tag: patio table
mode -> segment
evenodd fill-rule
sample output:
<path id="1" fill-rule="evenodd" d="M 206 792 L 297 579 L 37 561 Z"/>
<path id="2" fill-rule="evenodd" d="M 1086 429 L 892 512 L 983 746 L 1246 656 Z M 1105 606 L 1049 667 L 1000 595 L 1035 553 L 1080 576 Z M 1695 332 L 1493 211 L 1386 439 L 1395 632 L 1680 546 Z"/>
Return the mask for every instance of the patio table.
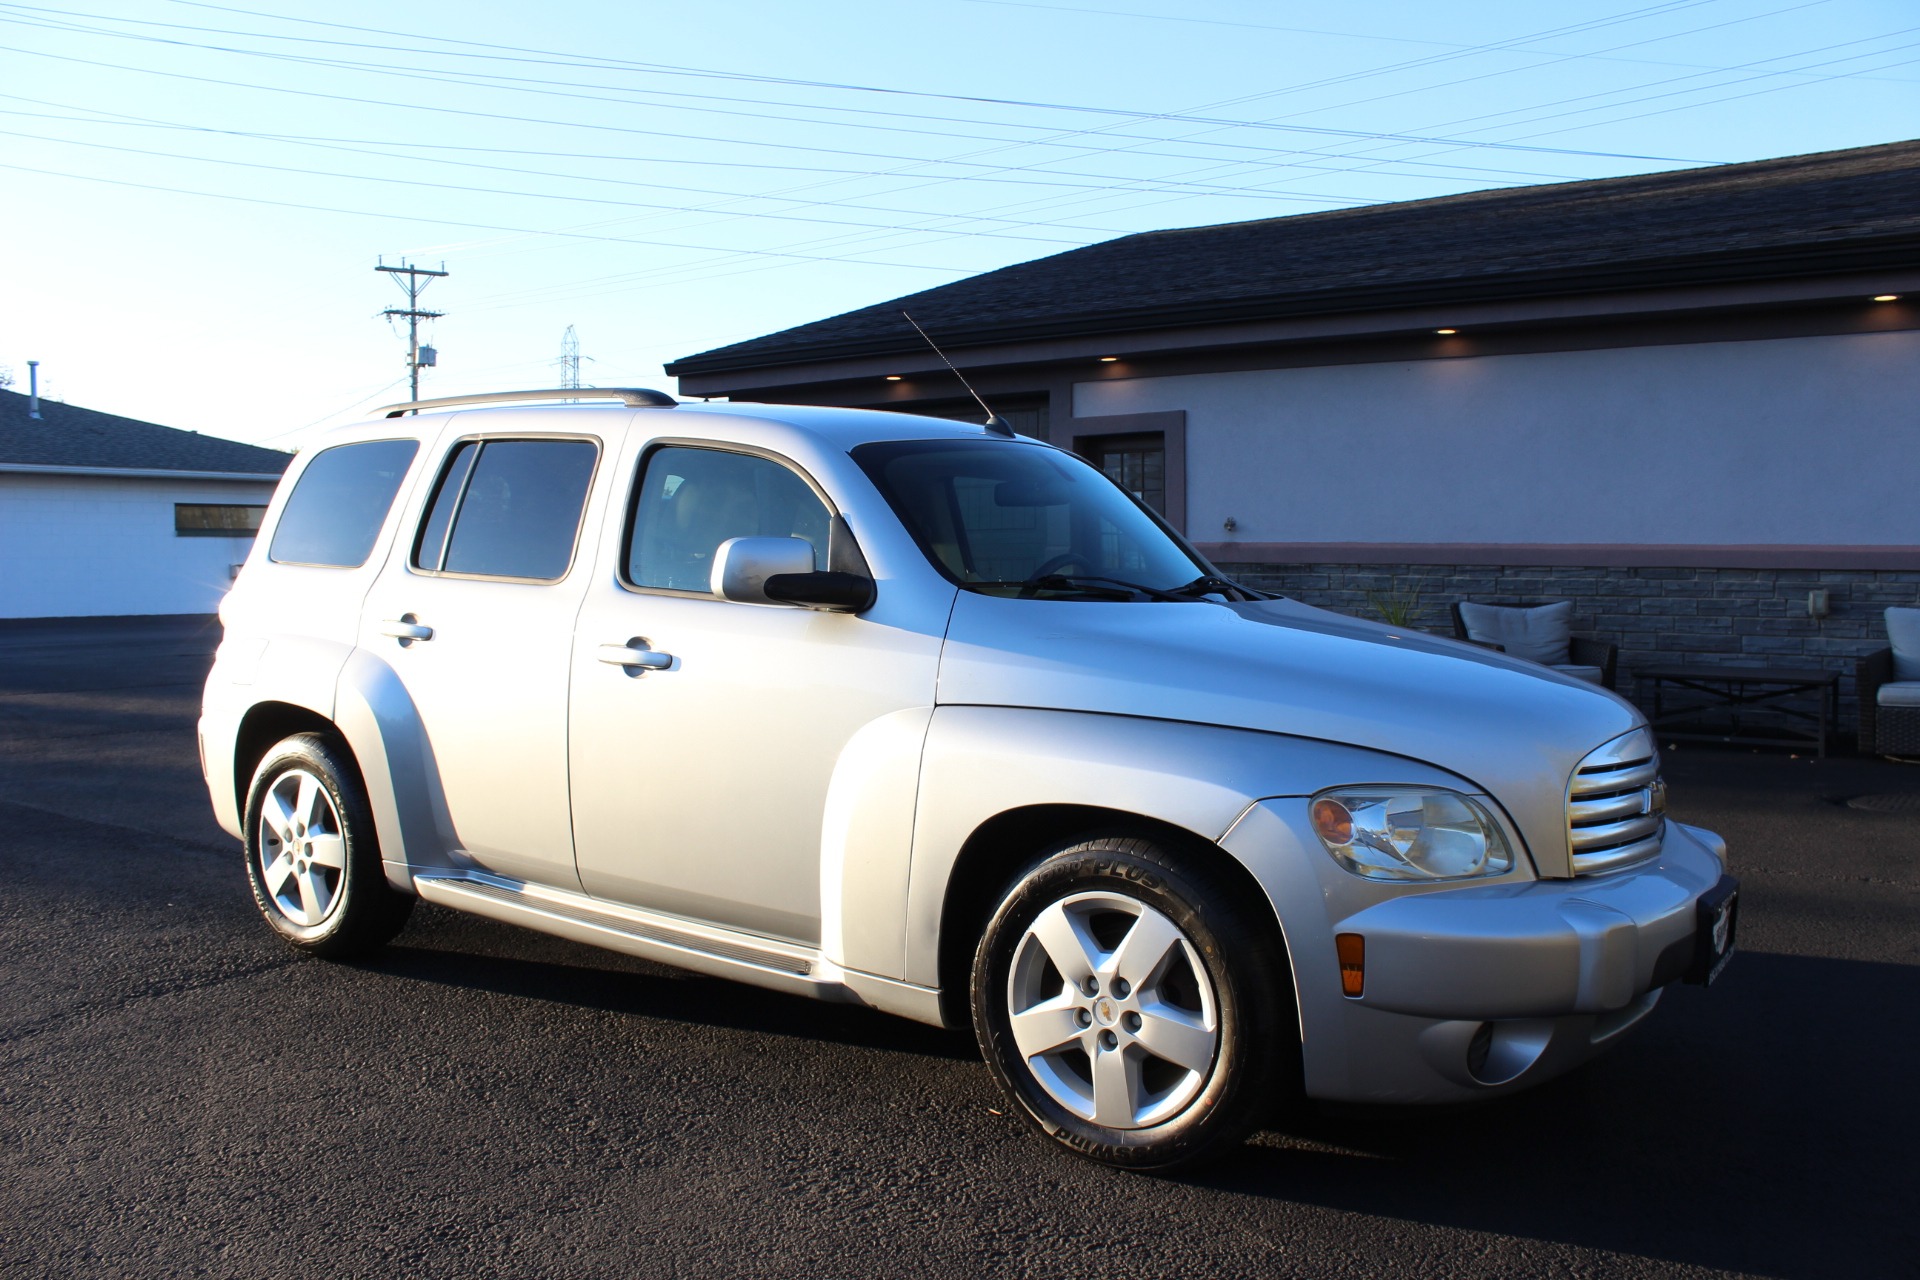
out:
<path id="1" fill-rule="evenodd" d="M 1636 677 L 1651 682 L 1654 702 L 1650 725 L 1662 739 L 1811 747 L 1824 759 L 1829 731 L 1837 717 L 1839 673 L 1827 670 L 1752 666 L 1716 666 L 1684 665 L 1635 668 Z M 1778 720 L 1758 726 L 1760 734 L 1746 733 L 1743 713 L 1763 708 Z M 1791 703 L 1810 694 L 1818 696 L 1817 712 Z M 1670 710 L 1666 702 L 1673 693 L 1696 695 Z"/>

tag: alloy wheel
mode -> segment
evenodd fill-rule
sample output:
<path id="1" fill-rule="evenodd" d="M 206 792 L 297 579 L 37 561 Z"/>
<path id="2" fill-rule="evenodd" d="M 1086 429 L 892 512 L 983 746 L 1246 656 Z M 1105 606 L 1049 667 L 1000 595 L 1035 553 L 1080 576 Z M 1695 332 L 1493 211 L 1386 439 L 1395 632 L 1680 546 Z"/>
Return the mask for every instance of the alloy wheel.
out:
<path id="1" fill-rule="evenodd" d="M 1147 1128 L 1176 1117 L 1205 1087 L 1220 1048 L 1220 1019 L 1213 984 L 1192 942 L 1166 915 L 1139 900 L 1114 892 L 1085 892 L 1049 903 L 1026 928 L 1015 949 L 1006 992 L 1013 1041 L 1034 1079 L 1055 1102 L 1079 1118 L 1116 1131 Z"/>
<path id="2" fill-rule="evenodd" d="M 262 884 L 273 907 L 295 925 L 311 927 L 321 923 L 337 908 L 345 885 L 347 849 L 339 813 L 322 780 L 308 770 L 295 768 L 278 775 L 262 797 L 257 845 Z"/>

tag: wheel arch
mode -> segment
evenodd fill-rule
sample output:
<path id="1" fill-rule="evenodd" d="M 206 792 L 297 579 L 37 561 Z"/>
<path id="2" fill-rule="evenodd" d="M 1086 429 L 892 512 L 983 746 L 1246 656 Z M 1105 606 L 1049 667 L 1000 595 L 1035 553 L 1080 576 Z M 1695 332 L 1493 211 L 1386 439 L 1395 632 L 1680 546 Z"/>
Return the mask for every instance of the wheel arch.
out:
<path id="1" fill-rule="evenodd" d="M 969 994 L 974 953 L 988 921 L 1015 877 L 1049 849 L 1108 834 L 1144 838 L 1168 845 L 1228 883 L 1252 903 L 1259 926 L 1268 931 L 1280 957 L 1288 957 L 1284 925 L 1252 871 L 1226 849 L 1193 830 L 1151 815 L 1097 805 L 1060 803 L 1029 805 L 1001 812 L 981 823 L 964 841 L 949 877 L 940 915 L 938 966 L 941 1013 L 946 1026 L 969 1026 Z"/>
<path id="2" fill-rule="evenodd" d="M 325 736 L 344 753 L 358 773 L 359 765 L 351 746 L 339 728 L 330 719 L 311 708 L 288 702 L 269 700 L 253 704 L 244 714 L 236 730 L 231 784 L 237 808 L 244 822 L 252 779 L 260 763 L 275 744 L 298 733 L 311 732 Z"/>

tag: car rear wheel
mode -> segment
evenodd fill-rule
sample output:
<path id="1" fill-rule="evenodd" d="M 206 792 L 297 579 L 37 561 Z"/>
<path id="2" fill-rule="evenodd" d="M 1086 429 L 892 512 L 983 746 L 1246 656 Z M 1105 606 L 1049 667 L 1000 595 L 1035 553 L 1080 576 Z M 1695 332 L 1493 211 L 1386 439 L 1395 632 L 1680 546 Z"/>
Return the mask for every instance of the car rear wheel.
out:
<path id="1" fill-rule="evenodd" d="M 1298 1040 L 1287 968 L 1271 925 L 1198 859 L 1156 841 L 1114 836 L 1081 841 L 1043 857 L 1013 882 L 986 929 L 975 958 L 972 998 L 974 1026 L 988 1064 L 1022 1114 L 1050 1137 L 1089 1159 L 1133 1169 L 1167 1168 L 1216 1153 L 1239 1141 L 1297 1087 Z"/>
<path id="2" fill-rule="evenodd" d="M 285 739 L 268 752 L 256 770 L 249 796 L 246 820 L 246 866 L 255 901 L 268 923 L 296 948 L 330 958 L 344 958 L 377 949 L 396 935 L 410 914 L 415 899 L 392 889 L 386 881 L 371 814 L 355 772 L 335 745 L 319 734 L 305 733 Z"/>

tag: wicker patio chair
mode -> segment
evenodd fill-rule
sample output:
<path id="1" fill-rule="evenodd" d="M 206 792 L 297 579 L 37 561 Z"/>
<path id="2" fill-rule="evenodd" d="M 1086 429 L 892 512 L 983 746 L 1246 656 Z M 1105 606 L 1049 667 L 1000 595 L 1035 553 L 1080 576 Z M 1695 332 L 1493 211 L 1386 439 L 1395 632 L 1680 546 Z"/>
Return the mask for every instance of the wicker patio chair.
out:
<path id="1" fill-rule="evenodd" d="M 1890 646 L 1858 661 L 1856 671 L 1860 708 L 1860 749 L 1867 753 L 1920 759 L 1920 608 L 1887 608 L 1886 617 Z"/>
<path id="2" fill-rule="evenodd" d="M 1569 634 L 1568 628 L 1572 607 L 1571 602 L 1563 601 L 1536 605 L 1520 604 L 1491 605 L 1457 601 L 1451 607 L 1456 638 L 1531 659 L 1612 690 L 1616 688 L 1618 648 L 1614 643 Z"/>

